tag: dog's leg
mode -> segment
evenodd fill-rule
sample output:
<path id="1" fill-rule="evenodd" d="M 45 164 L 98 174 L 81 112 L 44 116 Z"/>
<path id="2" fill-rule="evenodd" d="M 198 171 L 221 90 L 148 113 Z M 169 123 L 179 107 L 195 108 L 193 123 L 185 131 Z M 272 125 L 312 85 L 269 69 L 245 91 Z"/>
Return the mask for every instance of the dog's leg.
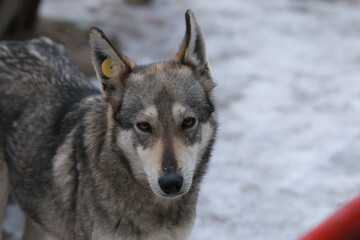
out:
<path id="1" fill-rule="evenodd" d="M 36 226 L 34 224 L 27 216 L 25 222 L 25 227 L 22 240 L 47 240 L 47 235 Z"/>
<path id="2" fill-rule="evenodd" d="M 9 195 L 9 182 L 8 169 L 6 163 L 4 159 L 3 152 L 0 145 L 0 240 L 2 239 L 2 226 L 4 218 L 5 217 L 4 214 L 8 199 Z"/>

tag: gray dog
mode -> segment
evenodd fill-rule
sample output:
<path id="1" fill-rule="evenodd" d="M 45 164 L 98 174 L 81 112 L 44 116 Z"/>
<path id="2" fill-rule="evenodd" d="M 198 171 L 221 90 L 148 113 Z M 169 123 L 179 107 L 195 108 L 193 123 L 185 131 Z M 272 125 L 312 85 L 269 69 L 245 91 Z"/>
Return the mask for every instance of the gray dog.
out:
<path id="1" fill-rule="evenodd" d="M 90 33 L 91 59 L 102 88 L 102 93 L 88 82 L 65 54 L 63 48 L 45 37 L 29 41 L 0 42 L 0 226 L 8 196 L 13 195 L 26 215 L 26 227 L 23 240 L 42 240 L 48 235 L 64 240 L 187 240 L 193 227 L 200 182 L 206 170 L 216 131 L 216 117 L 212 96 L 214 85 L 207 61 L 203 36 L 192 12 L 188 10 L 186 14 L 186 33 L 182 44 L 173 60 L 143 66 L 139 66 L 115 50 L 101 30 L 93 28 Z"/>

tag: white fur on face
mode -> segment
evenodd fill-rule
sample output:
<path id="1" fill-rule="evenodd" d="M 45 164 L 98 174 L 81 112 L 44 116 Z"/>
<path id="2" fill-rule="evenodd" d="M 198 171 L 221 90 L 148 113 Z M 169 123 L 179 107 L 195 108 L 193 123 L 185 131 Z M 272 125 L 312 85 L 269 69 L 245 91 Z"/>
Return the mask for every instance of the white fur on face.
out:
<path id="1" fill-rule="evenodd" d="M 183 177 L 184 182 L 180 194 L 184 194 L 188 192 L 192 184 L 193 177 L 197 163 L 197 158 L 199 150 L 199 145 L 200 144 L 196 143 L 190 146 L 184 144 L 182 140 L 175 137 L 174 139 L 173 137 L 173 142 L 175 154 L 177 161 L 178 166 Z"/>
<path id="2" fill-rule="evenodd" d="M 175 137 L 173 138 L 175 155 L 177 160 L 178 166 L 184 179 L 184 183 L 183 188 L 181 191 L 182 194 L 186 193 L 190 188 L 192 183 L 193 177 L 197 167 L 201 160 L 201 158 L 205 151 L 205 149 L 212 137 L 213 131 L 209 123 L 205 123 L 200 126 L 197 126 L 201 128 L 201 139 L 200 143 L 195 143 L 192 145 L 186 145 L 183 140 Z M 186 107 L 176 102 L 173 107 L 172 112 L 174 119 L 178 122 L 182 122 L 185 118 L 189 117 L 193 117 L 191 112 L 187 111 Z"/>
<path id="3" fill-rule="evenodd" d="M 144 166 L 142 161 L 140 161 L 139 156 L 136 150 L 133 146 L 134 146 L 133 137 L 133 130 L 129 130 L 125 131 L 119 131 L 119 132 L 117 140 L 118 144 L 122 150 L 129 161 L 130 163 L 131 168 L 135 178 L 140 181 L 143 181 L 147 179 L 147 177 L 144 171 Z"/>
<path id="4" fill-rule="evenodd" d="M 161 168 L 161 163 L 162 155 L 164 151 L 164 143 L 160 140 L 159 140 L 153 144 L 152 147 L 144 149 L 142 146 L 137 147 L 136 150 L 140 160 L 141 161 L 144 168 L 144 172 L 146 173 L 151 188 L 154 193 L 159 196 L 163 196 L 163 193 L 159 185 L 158 181 L 160 177 L 159 173 Z"/>
<path id="5" fill-rule="evenodd" d="M 157 142 L 152 143 L 152 146 L 145 149 L 144 150 L 143 146 L 134 147 L 134 140 L 133 138 L 134 130 L 129 130 L 125 131 L 120 131 L 118 135 L 118 144 L 125 154 L 129 160 L 135 178 L 141 181 L 148 181 L 149 184 L 154 193 L 160 196 L 163 194 L 159 186 L 158 182 L 161 165 L 162 154 L 164 149 L 163 144 L 159 139 Z M 155 106 L 150 106 L 143 111 L 138 118 L 137 122 L 146 121 L 152 122 L 156 122 L 158 118 L 157 111 Z M 149 134 L 147 133 L 139 133 L 142 134 Z"/>
<path id="6" fill-rule="evenodd" d="M 206 148 L 207 145 L 208 147 L 209 142 L 212 138 L 214 134 L 214 130 L 211 126 L 209 122 L 207 122 L 201 126 L 201 140 L 199 146 L 199 150 L 197 158 L 198 158 L 197 164 L 201 161 L 200 157 L 201 158 L 205 152 Z"/>
<path id="7" fill-rule="evenodd" d="M 132 129 L 127 131 L 121 131 L 118 138 L 118 143 L 121 148 L 126 156 L 129 160 L 131 168 L 136 179 L 143 182 L 148 182 L 153 192 L 158 196 L 162 196 L 162 192 L 160 188 L 158 183 L 160 166 L 161 166 L 161 160 L 163 149 L 163 144 L 160 140 L 153 144 L 153 146 L 145 149 L 141 146 L 134 148 L 133 139 L 133 133 Z"/>

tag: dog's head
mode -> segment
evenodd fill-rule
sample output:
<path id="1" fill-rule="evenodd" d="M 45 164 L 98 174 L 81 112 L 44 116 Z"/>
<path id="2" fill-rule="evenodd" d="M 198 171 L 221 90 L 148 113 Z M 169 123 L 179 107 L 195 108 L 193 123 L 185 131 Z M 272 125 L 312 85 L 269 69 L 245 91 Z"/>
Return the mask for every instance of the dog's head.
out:
<path id="1" fill-rule="evenodd" d="M 148 182 L 153 192 L 160 197 L 175 197 L 180 196 L 188 192 L 192 185 L 194 175 L 204 159 L 215 133 L 215 124 L 214 107 L 211 101 L 214 86 L 208 65 L 203 37 L 199 26 L 192 12 L 188 10 L 186 14 L 186 34 L 178 52 L 173 60 L 144 66 L 139 66 L 115 50 L 100 29 L 93 28 L 90 33 L 90 44 L 93 64 L 102 87 L 103 93 L 112 111 L 112 121 L 114 121 L 117 143 L 127 157 L 132 172 L 136 179 Z"/>

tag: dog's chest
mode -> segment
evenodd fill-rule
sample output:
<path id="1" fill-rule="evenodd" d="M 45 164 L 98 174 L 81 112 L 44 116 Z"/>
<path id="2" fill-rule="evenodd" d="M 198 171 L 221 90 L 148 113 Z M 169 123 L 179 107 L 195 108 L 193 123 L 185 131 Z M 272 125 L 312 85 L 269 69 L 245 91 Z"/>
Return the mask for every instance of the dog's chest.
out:
<path id="1" fill-rule="evenodd" d="M 122 237 L 113 232 L 112 233 L 108 232 L 105 232 L 99 229 L 94 231 L 91 239 L 95 240 L 99 239 L 106 240 L 186 240 L 188 239 L 192 229 L 192 224 L 187 224 L 186 226 L 176 227 L 175 227 L 171 229 L 153 229 L 153 231 L 149 233 L 143 233 L 137 234 L 133 236 Z"/>

